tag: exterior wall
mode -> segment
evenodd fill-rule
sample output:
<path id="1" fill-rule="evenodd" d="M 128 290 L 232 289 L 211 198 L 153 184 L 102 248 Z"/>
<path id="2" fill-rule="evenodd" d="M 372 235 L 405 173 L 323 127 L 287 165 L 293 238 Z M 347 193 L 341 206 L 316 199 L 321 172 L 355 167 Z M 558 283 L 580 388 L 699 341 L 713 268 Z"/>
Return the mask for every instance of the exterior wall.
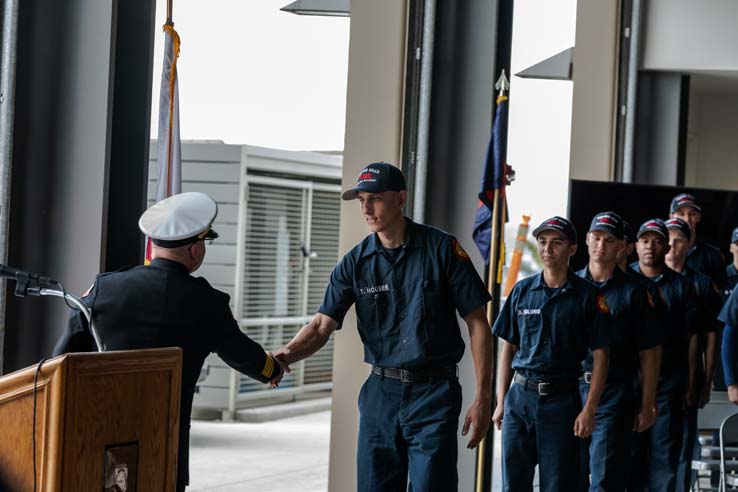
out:
<path id="1" fill-rule="evenodd" d="M 738 70 L 738 52 L 734 49 L 738 42 L 738 30 L 734 29 L 738 21 L 738 3 L 732 0 L 704 0 L 697 2 L 686 0 L 649 0 L 643 2 L 644 9 L 643 40 L 643 59 L 642 68 L 649 70 L 663 70 L 685 72 L 704 70 Z"/>
<path id="2" fill-rule="evenodd" d="M 401 147 L 406 8 L 405 0 L 352 0 L 351 21 L 343 176 L 343 187 L 353 184 L 361 168 L 367 163 L 380 160 L 399 164 Z M 368 366 L 363 363 L 363 349 L 357 332 L 353 308 L 347 316 L 342 329 L 335 335 L 335 347 L 329 478 L 329 492 L 341 492 L 356 489 L 356 438 L 358 426 L 357 400 L 359 389 L 368 374 Z M 341 209 L 340 257 L 367 234 L 367 230 L 359 215 L 355 202 L 343 202 Z"/>
<path id="3" fill-rule="evenodd" d="M 614 0 L 592 2 L 586 1 L 577 1 L 576 42 L 575 46 L 573 76 L 574 88 L 572 118 L 570 170 L 570 178 L 604 181 L 611 180 L 613 175 L 612 165 L 615 128 L 615 114 L 618 40 L 618 2 Z"/>
<path id="4" fill-rule="evenodd" d="M 695 187 L 734 190 L 738 189 L 738 141 L 735 137 L 738 132 L 738 93 L 720 93 L 696 92 L 691 95 L 686 167 L 685 172 L 685 185 Z"/>

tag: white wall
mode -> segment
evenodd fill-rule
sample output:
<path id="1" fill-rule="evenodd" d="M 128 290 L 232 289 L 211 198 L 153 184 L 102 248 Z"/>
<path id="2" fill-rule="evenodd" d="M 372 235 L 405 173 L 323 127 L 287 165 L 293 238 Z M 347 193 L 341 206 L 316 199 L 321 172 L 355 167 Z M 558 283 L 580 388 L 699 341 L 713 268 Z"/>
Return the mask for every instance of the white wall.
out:
<path id="1" fill-rule="evenodd" d="M 718 93 L 696 92 L 691 95 L 690 104 L 689 129 L 687 147 L 687 159 L 685 173 L 685 185 L 699 187 L 732 190 L 738 189 L 738 93 Z"/>
<path id="2" fill-rule="evenodd" d="M 738 52 L 735 48 L 738 44 L 738 3 L 733 0 L 650 0 L 643 2 L 644 8 L 643 40 L 644 46 L 642 67 L 646 69 L 680 71 L 711 70 L 738 70 Z"/>

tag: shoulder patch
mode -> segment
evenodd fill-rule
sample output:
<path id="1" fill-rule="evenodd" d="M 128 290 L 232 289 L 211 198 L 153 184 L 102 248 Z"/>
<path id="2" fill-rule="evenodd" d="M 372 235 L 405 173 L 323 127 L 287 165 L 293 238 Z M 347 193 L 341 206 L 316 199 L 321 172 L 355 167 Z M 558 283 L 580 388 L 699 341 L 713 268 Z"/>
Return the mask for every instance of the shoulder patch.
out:
<path id="1" fill-rule="evenodd" d="M 469 258 L 468 254 L 466 252 L 460 244 L 457 239 L 453 239 L 452 244 L 452 249 L 455 255 L 459 258 L 463 260 L 468 260 Z"/>
<path id="2" fill-rule="evenodd" d="M 603 293 L 599 293 L 596 299 L 596 304 L 597 310 L 601 312 L 602 313 L 609 314 L 610 310 L 605 297 Z"/>

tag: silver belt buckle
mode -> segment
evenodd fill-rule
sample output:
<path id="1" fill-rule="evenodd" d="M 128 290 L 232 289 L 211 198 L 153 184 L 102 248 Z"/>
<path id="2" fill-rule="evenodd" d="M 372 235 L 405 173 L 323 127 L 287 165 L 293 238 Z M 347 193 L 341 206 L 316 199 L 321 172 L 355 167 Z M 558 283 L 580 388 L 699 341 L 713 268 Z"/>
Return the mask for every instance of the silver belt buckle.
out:
<path id="1" fill-rule="evenodd" d="M 409 371 L 402 369 L 400 369 L 400 379 L 402 383 L 410 383 L 414 381 L 409 377 Z"/>
<path id="2" fill-rule="evenodd" d="M 592 373 L 590 372 L 585 372 L 584 375 L 584 382 L 587 384 L 591 384 L 592 378 Z"/>
<path id="3" fill-rule="evenodd" d="M 545 396 L 549 395 L 549 394 L 546 388 L 551 385 L 548 383 L 542 382 L 538 382 L 538 394 L 541 396 Z"/>

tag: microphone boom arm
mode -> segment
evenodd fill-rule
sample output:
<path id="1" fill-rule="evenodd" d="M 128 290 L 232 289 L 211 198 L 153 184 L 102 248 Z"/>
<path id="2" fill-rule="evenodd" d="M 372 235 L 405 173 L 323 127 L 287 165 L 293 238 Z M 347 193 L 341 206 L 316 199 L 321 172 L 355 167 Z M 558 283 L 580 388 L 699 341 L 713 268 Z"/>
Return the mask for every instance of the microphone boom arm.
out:
<path id="1" fill-rule="evenodd" d="M 89 328 L 99 352 L 104 352 L 105 348 L 94 325 L 92 318 L 90 309 L 81 301 L 81 299 L 71 294 L 66 293 L 60 290 L 45 288 L 38 289 L 38 294 L 42 296 L 51 296 L 63 298 L 72 303 L 79 308 L 87 320 Z"/>

